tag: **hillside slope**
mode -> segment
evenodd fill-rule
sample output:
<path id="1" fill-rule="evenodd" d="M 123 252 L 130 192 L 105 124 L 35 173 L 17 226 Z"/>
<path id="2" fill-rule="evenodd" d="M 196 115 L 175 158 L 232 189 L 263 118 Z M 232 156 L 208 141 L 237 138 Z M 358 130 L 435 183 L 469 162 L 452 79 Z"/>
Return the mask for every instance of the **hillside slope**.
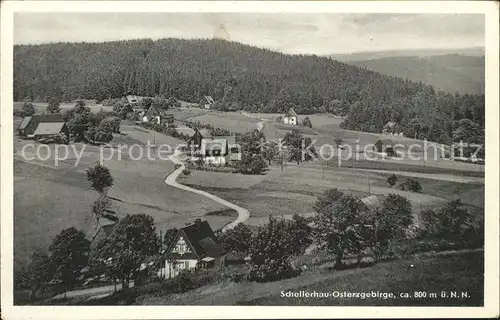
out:
<path id="1" fill-rule="evenodd" d="M 215 40 L 147 39 L 98 43 L 64 43 L 37 45 L 22 45 L 14 47 L 14 100 L 46 100 L 51 96 L 66 101 L 83 98 L 101 100 L 111 97 L 121 97 L 126 90 L 142 96 L 164 95 L 168 97 L 174 96 L 182 101 L 199 102 L 205 94 L 213 96 L 223 108 L 256 112 L 277 113 L 293 107 L 298 114 L 308 114 L 326 112 L 347 116 L 344 128 L 359 131 L 380 132 L 389 121 L 396 123 L 398 133 L 402 131 L 407 136 L 425 138 L 434 141 L 448 141 L 457 125 L 453 123 L 465 117 L 482 127 L 484 122 L 484 95 L 456 96 L 437 93 L 432 86 L 386 75 L 342 63 L 329 58 L 310 55 L 289 55 L 228 41 Z"/>
<path id="2" fill-rule="evenodd" d="M 480 94 L 484 93 L 485 73 L 484 56 L 479 57 L 467 56 L 453 54 L 451 55 L 444 55 L 423 57 L 411 56 L 408 57 L 402 56 L 356 61 L 350 61 L 349 63 L 357 66 L 362 67 L 388 75 L 402 78 L 431 85 L 436 89 L 451 93 L 456 93 Z"/>

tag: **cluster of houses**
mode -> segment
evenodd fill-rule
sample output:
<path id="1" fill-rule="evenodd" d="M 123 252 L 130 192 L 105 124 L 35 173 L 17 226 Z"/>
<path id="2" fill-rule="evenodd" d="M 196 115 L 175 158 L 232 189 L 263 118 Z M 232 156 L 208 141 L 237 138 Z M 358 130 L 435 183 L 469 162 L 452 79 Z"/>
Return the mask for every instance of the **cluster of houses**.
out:
<path id="1" fill-rule="evenodd" d="M 69 128 L 60 114 L 43 114 L 39 115 L 35 115 L 29 116 L 24 117 L 17 129 L 19 137 L 32 138 L 36 140 L 40 140 L 43 138 L 51 138 L 58 135 L 63 134 L 69 137 Z"/>

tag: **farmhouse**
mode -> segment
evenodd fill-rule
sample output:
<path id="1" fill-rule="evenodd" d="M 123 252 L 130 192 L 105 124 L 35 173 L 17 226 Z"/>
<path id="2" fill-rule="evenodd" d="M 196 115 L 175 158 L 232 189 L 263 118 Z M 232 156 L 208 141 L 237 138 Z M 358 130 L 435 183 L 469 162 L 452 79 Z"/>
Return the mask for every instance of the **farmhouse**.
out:
<path id="1" fill-rule="evenodd" d="M 204 106 L 205 109 L 210 109 L 211 107 L 215 102 L 215 100 L 210 96 L 204 96 L 205 103 Z"/>
<path id="2" fill-rule="evenodd" d="M 380 139 L 376 141 L 374 148 L 375 151 L 379 153 L 385 153 L 389 156 L 393 156 L 395 155 L 394 144 L 391 140 L 385 139 Z"/>
<path id="3" fill-rule="evenodd" d="M 135 106 L 139 104 L 139 98 L 135 95 L 130 93 L 126 93 L 124 96 L 127 102 L 133 106 Z"/>
<path id="4" fill-rule="evenodd" d="M 64 123 L 64 120 L 60 114 L 43 114 L 41 115 L 36 115 L 25 117 L 17 129 L 20 136 L 33 137 L 35 132 L 41 123 Z M 39 133 L 45 132 L 48 127 L 44 126 Z"/>
<path id="5" fill-rule="evenodd" d="M 197 219 L 194 224 L 181 228 L 171 245 L 165 250 L 164 255 L 165 262 L 158 272 L 158 276 L 162 278 L 172 278 L 178 275 L 184 270 L 196 271 L 200 269 L 215 268 L 225 265 L 225 257 L 226 253 L 219 243 L 212 229 L 207 221 L 201 221 L 201 219 Z"/>
<path id="6" fill-rule="evenodd" d="M 197 159 L 197 156 L 201 157 L 206 164 L 223 165 L 229 163 L 233 163 L 241 160 L 241 151 L 239 145 L 237 144 L 234 136 L 212 136 L 208 130 L 204 129 L 200 130 L 196 130 L 192 137 L 188 141 L 187 145 L 191 153 L 192 159 Z"/>
<path id="7" fill-rule="evenodd" d="M 298 116 L 296 112 L 295 112 L 293 108 L 291 108 L 283 115 L 282 119 L 284 124 L 291 124 L 295 125 L 298 124 Z"/>
<path id="8" fill-rule="evenodd" d="M 105 218 L 106 217 L 101 217 L 98 224 L 95 229 L 93 227 L 93 232 L 88 232 L 92 234 L 91 241 L 91 248 L 94 249 L 100 241 L 108 237 L 112 232 L 116 224 L 116 222 L 110 220 Z"/>
<path id="9" fill-rule="evenodd" d="M 361 199 L 361 201 L 367 210 L 371 210 L 380 209 L 383 207 L 382 201 L 380 196 L 375 195 L 371 195 Z"/>
<path id="10" fill-rule="evenodd" d="M 61 134 L 65 134 L 68 138 L 69 136 L 69 131 L 68 127 L 65 122 L 41 122 L 37 127 L 33 135 L 35 140 L 52 137 Z"/>

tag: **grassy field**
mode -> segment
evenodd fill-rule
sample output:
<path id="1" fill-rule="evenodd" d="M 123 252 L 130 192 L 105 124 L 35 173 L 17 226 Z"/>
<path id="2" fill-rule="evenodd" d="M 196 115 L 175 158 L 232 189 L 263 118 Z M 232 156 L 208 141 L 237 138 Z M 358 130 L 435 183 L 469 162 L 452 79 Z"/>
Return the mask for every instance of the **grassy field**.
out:
<path id="1" fill-rule="evenodd" d="M 67 159 L 59 161 L 56 166 L 54 156 L 56 145 L 44 145 L 38 153 L 47 160 L 34 159 L 30 161 L 26 159 L 36 155 L 36 149 L 32 148 L 25 149 L 25 159 L 21 154 L 22 147 L 32 142 L 14 137 L 14 215 L 15 219 L 14 224 L 15 261 L 17 266 L 26 261 L 37 247 L 46 248 L 54 236 L 64 229 L 73 226 L 86 231 L 92 229 L 91 207 L 98 194 L 91 190 L 85 176 L 86 169 L 98 163 L 100 152 L 99 147 L 78 143 L 69 146 L 82 156 L 77 164 L 77 156 L 71 151 Z M 165 177 L 175 169 L 170 160 L 150 160 L 145 157 L 139 160 L 132 160 L 130 155 L 137 157 L 138 147 L 129 154 L 130 149 L 124 148 L 121 154 L 115 149 L 103 149 L 104 163 L 110 170 L 114 178 L 114 184 L 108 194 L 113 200 L 113 208 L 120 217 L 129 214 L 146 213 L 154 217 L 158 231 L 181 226 L 203 216 L 216 230 L 234 219 L 230 214 L 219 214 L 227 208 L 205 197 L 167 186 L 164 182 Z M 129 126 L 121 129 L 127 135 L 116 135 L 119 143 L 128 146 L 135 144 L 146 144 L 150 136 L 150 132 L 137 131 Z M 175 144 L 180 141 L 157 133 L 157 142 Z"/>
<path id="2" fill-rule="evenodd" d="M 348 194 L 363 197 L 370 194 L 386 195 L 390 193 L 400 194 L 410 200 L 416 212 L 428 208 L 438 209 L 448 202 L 459 197 L 469 208 L 482 215 L 484 206 L 484 183 L 465 183 L 439 180 L 439 176 L 432 179 L 416 178 L 422 185 L 423 193 L 417 193 L 402 191 L 396 188 L 390 188 L 386 181 L 390 172 L 370 172 L 341 167 L 323 167 L 314 163 L 307 163 L 299 165 L 289 164 L 281 171 L 279 167 L 274 166 L 264 175 L 239 175 L 201 171 L 192 171 L 190 176 L 181 178 L 180 182 L 195 188 L 202 189 L 245 208 L 252 212 L 247 224 L 252 225 L 259 225 L 265 222 L 268 215 L 288 217 L 295 213 L 309 216 L 314 213 L 313 207 L 318 195 L 330 188 L 337 188 Z M 398 175 L 399 179 L 404 180 L 404 176 Z M 460 176 L 454 178 L 459 180 Z"/>
<path id="3" fill-rule="evenodd" d="M 240 301 L 239 304 L 260 305 L 308 305 L 321 306 L 336 305 L 355 306 L 359 305 L 368 306 L 483 306 L 484 270 L 483 263 L 484 257 L 481 251 L 458 255 L 413 257 L 413 259 L 380 264 L 370 268 L 310 285 L 294 288 L 295 292 L 302 290 L 308 292 L 330 292 L 334 290 L 340 292 L 381 292 L 392 293 L 399 298 L 393 299 L 369 298 L 364 299 L 354 298 L 285 298 L 278 294 L 272 294 L 268 296 L 247 301 Z M 415 297 L 415 292 L 425 292 L 427 297 L 419 298 Z M 458 296 L 454 298 L 450 297 L 452 292 L 456 292 Z M 408 299 L 400 296 L 404 293 L 408 294 Z M 442 292 L 446 293 L 448 297 L 441 297 Z M 466 293 L 468 297 L 462 297 L 462 292 Z M 436 294 L 432 298 L 429 294 Z"/>
<path id="4" fill-rule="evenodd" d="M 404 260 L 380 263 L 368 268 L 359 268 L 341 271 L 331 271 L 327 269 L 304 271 L 300 276 L 275 282 L 263 283 L 241 282 L 243 283 L 225 282 L 209 285 L 181 294 L 175 294 L 164 296 L 152 296 L 146 295 L 138 298 L 136 304 L 149 305 L 248 305 L 331 306 L 335 305 L 372 306 L 483 306 L 484 256 L 482 251 L 431 255 L 417 255 Z M 394 299 L 372 298 L 363 299 L 359 298 L 287 298 L 281 296 L 281 292 L 298 292 L 302 290 L 308 292 L 338 292 L 365 293 L 373 292 L 392 293 L 399 298 Z M 427 298 L 413 298 L 414 292 L 427 292 Z M 458 292 L 458 298 L 450 298 L 451 292 Z M 449 294 L 447 298 L 440 297 L 443 290 Z M 407 293 L 410 298 L 401 298 L 401 293 Z M 468 298 L 462 298 L 461 292 L 467 292 Z M 429 298 L 430 293 L 437 293 L 437 297 Z"/>

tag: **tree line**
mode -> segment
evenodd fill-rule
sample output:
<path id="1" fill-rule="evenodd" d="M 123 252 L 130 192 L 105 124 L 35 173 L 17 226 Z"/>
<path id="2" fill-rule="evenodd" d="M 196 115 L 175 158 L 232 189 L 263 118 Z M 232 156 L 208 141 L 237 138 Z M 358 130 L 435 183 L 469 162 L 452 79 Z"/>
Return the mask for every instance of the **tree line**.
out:
<path id="1" fill-rule="evenodd" d="M 220 40 L 196 40 L 163 39 L 155 41 L 145 40 L 118 41 L 102 43 L 62 43 L 38 45 L 20 45 L 14 47 L 14 100 L 46 100 L 50 97 L 57 97 L 63 101 L 86 98 L 101 100 L 118 97 L 129 91 L 141 96 L 174 96 L 181 100 L 200 103 L 205 95 L 211 95 L 217 102 L 216 108 L 223 110 L 244 110 L 256 112 L 282 112 L 292 106 L 299 114 L 326 112 L 347 116 L 343 128 L 380 133 L 388 122 L 397 123 L 394 131 L 403 133 L 407 136 L 445 143 L 454 138 L 454 132 L 462 119 L 468 119 L 480 129 L 484 129 L 484 95 L 454 95 L 436 91 L 430 86 L 384 75 L 327 58 L 310 55 L 289 55 L 237 43 Z"/>

